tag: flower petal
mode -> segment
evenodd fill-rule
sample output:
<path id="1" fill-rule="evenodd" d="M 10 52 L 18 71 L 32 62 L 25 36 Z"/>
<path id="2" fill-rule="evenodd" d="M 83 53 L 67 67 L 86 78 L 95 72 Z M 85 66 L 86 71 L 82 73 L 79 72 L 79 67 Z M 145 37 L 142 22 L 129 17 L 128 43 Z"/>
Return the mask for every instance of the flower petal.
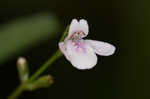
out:
<path id="1" fill-rule="evenodd" d="M 66 47 L 64 43 L 65 42 L 60 42 L 59 44 L 59 48 L 62 53 L 63 53 L 67 60 L 69 60 L 69 56 L 68 56 L 66 51 Z"/>
<path id="2" fill-rule="evenodd" d="M 82 43 L 84 43 L 81 48 L 80 46 L 79 48 L 74 45 L 74 42 L 70 41 L 72 40 L 69 40 L 66 45 L 67 50 L 67 54 L 69 57 L 69 59 L 72 65 L 78 69 L 89 69 L 93 67 L 97 64 L 97 57 L 93 49 L 94 48 L 92 48 L 89 46 L 83 41 Z"/>
<path id="3" fill-rule="evenodd" d="M 82 19 L 79 21 L 80 27 L 80 31 L 84 32 L 85 33 L 84 37 L 86 37 L 88 35 L 89 29 L 88 22 L 86 20 Z"/>
<path id="4" fill-rule="evenodd" d="M 73 19 L 70 25 L 69 29 L 68 38 L 75 32 L 78 32 L 80 28 L 80 27 L 79 23 L 77 19 Z"/>
<path id="5" fill-rule="evenodd" d="M 85 42 L 89 44 L 95 51 L 98 55 L 104 56 L 108 56 L 114 54 L 115 50 L 116 50 L 115 46 L 114 46 L 111 44 L 105 42 L 93 40 L 85 40 Z"/>

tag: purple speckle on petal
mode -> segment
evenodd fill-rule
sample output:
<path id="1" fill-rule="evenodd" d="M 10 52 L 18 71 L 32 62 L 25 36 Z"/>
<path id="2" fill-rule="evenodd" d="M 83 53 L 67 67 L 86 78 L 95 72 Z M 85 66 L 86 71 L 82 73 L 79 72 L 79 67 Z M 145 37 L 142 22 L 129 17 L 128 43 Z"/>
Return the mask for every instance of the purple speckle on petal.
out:
<path id="1" fill-rule="evenodd" d="M 80 52 L 83 53 L 81 52 L 86 53 L 86 50 L 84 42 L 81 40 L 76 40 L 75 39 L 73 47 L 74 45 L 76 52 Z"/>

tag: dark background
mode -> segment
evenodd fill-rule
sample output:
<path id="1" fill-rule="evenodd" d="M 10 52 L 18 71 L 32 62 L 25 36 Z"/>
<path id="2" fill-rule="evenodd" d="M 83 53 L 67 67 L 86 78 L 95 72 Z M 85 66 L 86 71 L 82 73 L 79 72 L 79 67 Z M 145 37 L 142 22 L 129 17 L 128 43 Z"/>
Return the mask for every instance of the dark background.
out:
<path id="1" fill-rule="evenodd" d="M 31 1 L 23 0 L 0 0 L 0 23 L 3 24 L 20 17 L 36 13 L 43 12 L 47 12 L 54 13 L 58 18 L 61 24 L 60 35 L 57 36 L 31 48 L 19 54 L 21 56 L 25 56 L 28 60 L 30 64 L 30 68 L 32 73 L 36 71 L 56 50 L 59 39 L 65 28 L 69 24 L 73 18 L 81 19 L 82 18 L 87 19 L 90 27 L 90 32 L 87 38 L 104 41 L 108 42 L 115 45 L 117 49 L 115 54 L 113 56 L 105 57 L 98 56 L 98 64 L 94 68 L 90 70 L 81 71 L 74 68 L 63 56 L 58 60 L 43 74 L 51 74 L 54 78 L 55 83 L 51 87 L 47 88 L 40 89 L 33 92 L 25 92 L 18 98 L 21 99 L 81 99 L 138 99 L 148 99 L 149 91 L 144 88 L 147 88 L 148 83 L 144 83 L 144 78 L 146 74 L 142 71 L 138 74 L 141 75 L 141 84 L 137 82 L 137 69 L 137 65 L 143 65 L 143 63 L 137 63 L 137 55 L 146 58 L 143 54 L 137 54 L 137 44 L 139 41 L 142 45 L 142 40 L 148 38 L 148 36 L 140 36 L 144 39 L 137 40 L 137 35 L 147 33 L 149 30 L 149 3 L 145 1 L 135 0 L 85 0 L 87 1 L 81 0 L 29 0 Z M 16 66 L 16 62 L 18 55 L 17 55 L 1 65 L 0 70 L 0 99 L 5 99 L 14 89 L 19 83 L 19 81 Z"/>

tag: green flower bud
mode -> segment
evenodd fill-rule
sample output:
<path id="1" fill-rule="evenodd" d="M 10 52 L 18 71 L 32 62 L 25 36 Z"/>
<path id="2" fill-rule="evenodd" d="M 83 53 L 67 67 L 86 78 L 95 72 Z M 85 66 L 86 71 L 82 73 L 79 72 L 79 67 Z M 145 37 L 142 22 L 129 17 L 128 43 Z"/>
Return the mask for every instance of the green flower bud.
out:
<path id="1" fill-rule="evenodd" d="M 32 82 L 27 84 L 26 87 L 26 89 L 31 91 L 34 90 L 41 88 L 45 88 L 51 86 L 49 85 L 53 84 L 53 79 L 50 75 L 46 75 L 44 76 L 43 76 Z"/>

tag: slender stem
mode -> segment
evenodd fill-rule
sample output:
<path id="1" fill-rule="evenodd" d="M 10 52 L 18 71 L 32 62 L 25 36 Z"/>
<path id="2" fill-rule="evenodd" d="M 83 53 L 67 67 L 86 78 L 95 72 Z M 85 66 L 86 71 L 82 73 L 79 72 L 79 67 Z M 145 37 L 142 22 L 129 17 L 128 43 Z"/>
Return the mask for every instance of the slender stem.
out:
<path id="1" fill-rule="evenodd" d="M 26 84 L 29 82 L 31 82 L 35 80 L 35 78 L 36 80 L 38 76 L 42 73 L 56 60 L 63 55 L 62 54 L 60 51 L 61 50 L 57 50 L 55 54 L 51 57 L 37 70 L 29 79 L 29 80 L 24 83 L 23 83 L 16 88 L 10 95 L 8 98 L 9 99 L 16 99 L 25 89 Z M 68 25 L 61 38 L 60 41 L 61 43 L 63 41 L 68 33 L 69 27 L 69 25 Z"/>
<path id="2" fill-rule="evenodd" d="M 62 52 L 61 54 L 60 50 L 57 50 L 55 54 L 47 61 L 45 62 L 43 66 L 41 66 L 41 68 L 36 71 L 30 78 L 29 81 L 33 81 L 34 80 L 44 71 L 57 59 L 62 56 Z"/>
<path id="3" fill-rule="evenodd" d="M 58 49 L 55 54 L 50 58 L 49 57 L 48 61 L 45 62 L 41 67 L 42 68 L 40 68 L 31 76 L 27 82 L 27 83 L 30 82 L 31 81 L 32 82 L 34 80 L 42 73 L 56 60 L 63 55 L 62 54 Z M 26 83 L 24 83 L 22 84 L 16 88 L 12 94 L 7 98 L 9 99 L 16 99 L 24 90 L 25 85 Z"/>
<path id="4" fill-rule="evenodd" d="M 16 91 L 12 91 L 14 92 L 7 98 L 10 99 L 15 99 L 22 93 L 24 89 L 24 85 L 22 85 L 18 86 L 15 90 Z"/>
<path id="5" fill-rule="evenodd" d="M 60 42 L 64 41 L 65 37 L 69 34 L 68 33 L 70 25 L 68 25 L 65 30 L 62 36 L 61 37 L 59 42 Z"/>

